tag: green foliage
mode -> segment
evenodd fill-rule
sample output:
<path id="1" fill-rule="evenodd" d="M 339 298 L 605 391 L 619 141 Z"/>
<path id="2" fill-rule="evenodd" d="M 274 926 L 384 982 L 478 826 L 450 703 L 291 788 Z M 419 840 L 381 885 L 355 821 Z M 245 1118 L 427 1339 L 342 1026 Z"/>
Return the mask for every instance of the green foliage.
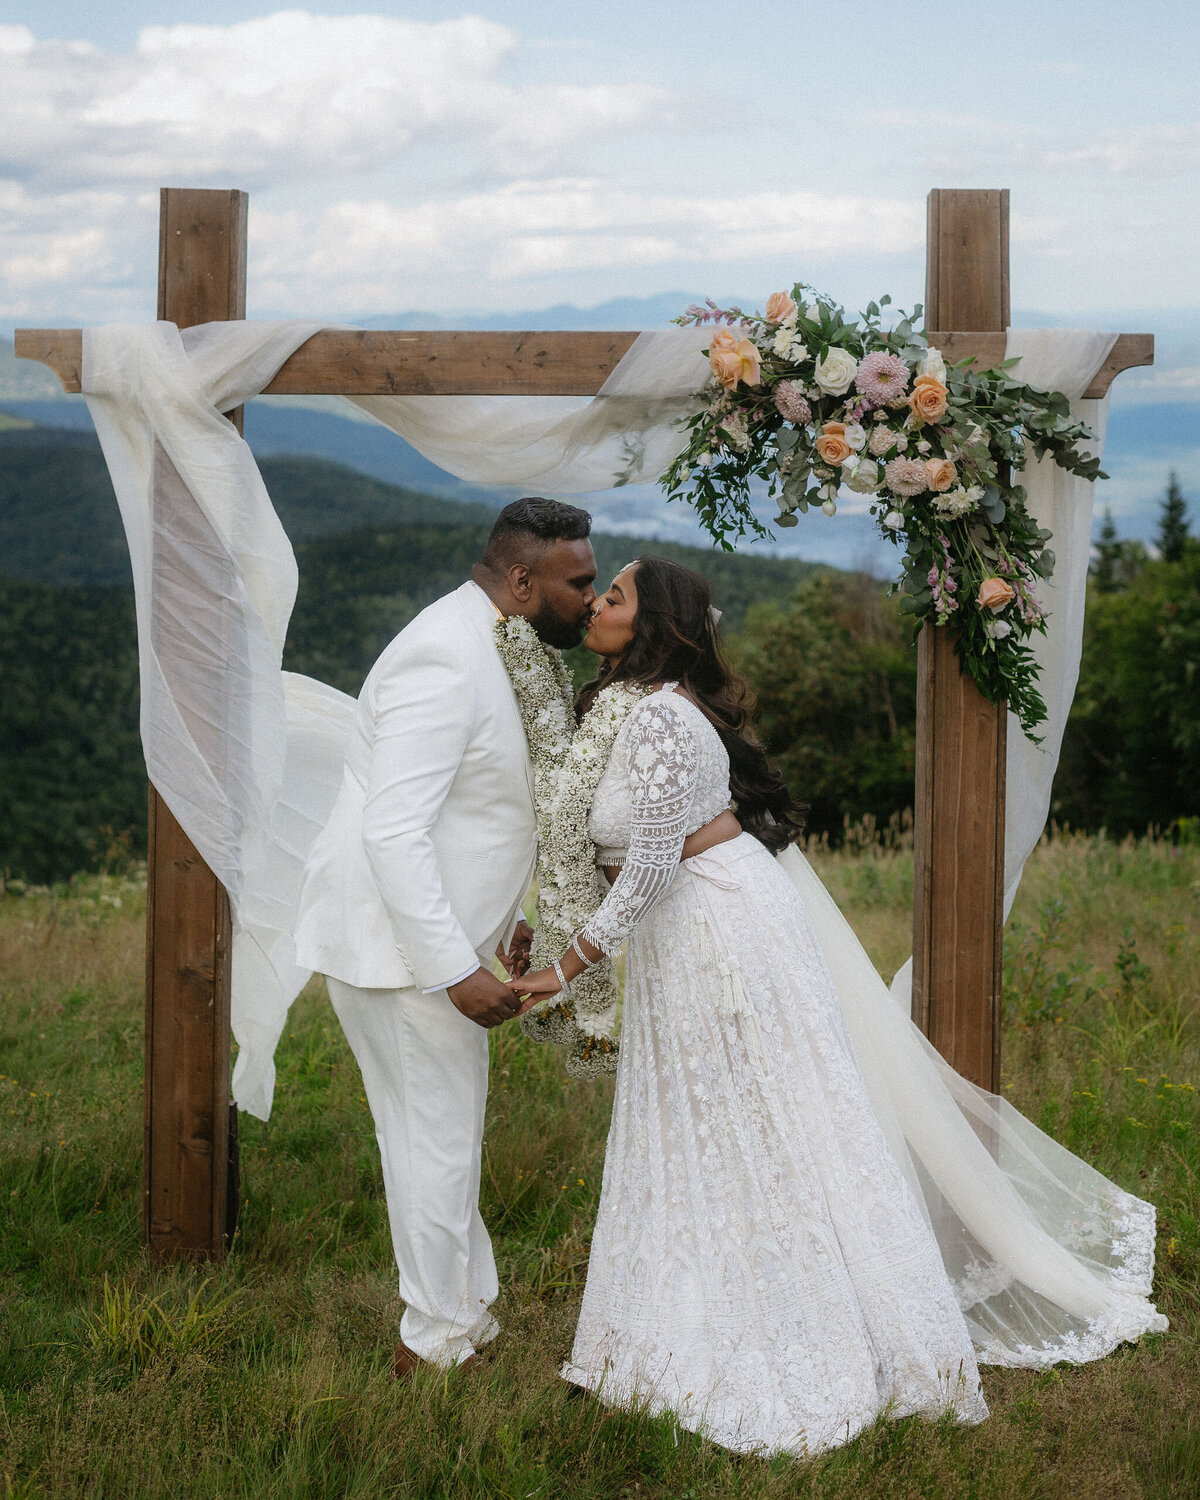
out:
<path id="1" fill-rule="evenodd" d="M 1120 539 L 1110 510 L 1106 509 L 1089 570 L 1094 590 L 1103 594 L 1112 593 L 1128 588 L 1148 561 L 1148 553 L 1140 542 Z"/>
<path id="2" fill-rule="evenodd" d="M 1076 826 L 1139 831 L 1200 812 L 1200 543 L 1189 541 L 1179 562 L 1146 561 L 1122 586 L 1103 589 L 1095 579 L 1088 596 L 1080 677 L 1067 728 L 1054 795 L 1053 815 Z"/>
<path id="3" fill-rule="evenodd" d="M 1182 562 L 1189 537 L 1186 502 L 1176 474 L 1173 470 L 1169 476 L 1166 494 L 1161 504 L 1157 543 L 1160 556 L 1164 562 Z"/>
<path id="4" fill-rule="evenodd" d="M 0 816 L 0 870 L 41 882 L 65 877 L 104 858 L 114 831 L 130 830 L 137 847 L 144 847 L 146 820 L 146 775 L 138 728 L 139 695 L 133 598 L 123 590 L 95 589 L 62 590 L 0 577 Z"/>
<path id="5" fill-rule="evenodd" d="M 893 814 L 911 805 L 914 758 L 916 658 L 895 603 L 873 579 L 828 572 L 800 585 L 787 605 L 764 604 L 753 609 L 731 651 L 735 662 L 758 694 L 757 729 L 766 747 L 777 760 L 794 794 L 809 805 L 808 826 L 811 832 L 840 834 L 844 819 L 870 815 L 883 824 Z"/>

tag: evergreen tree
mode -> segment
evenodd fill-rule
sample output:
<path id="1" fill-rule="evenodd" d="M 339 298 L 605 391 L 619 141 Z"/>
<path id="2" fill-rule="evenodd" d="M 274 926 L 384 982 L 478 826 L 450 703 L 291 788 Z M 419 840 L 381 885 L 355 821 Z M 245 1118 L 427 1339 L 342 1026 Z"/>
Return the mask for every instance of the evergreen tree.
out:
<path id="1" fill-rule="evenodd" d="M 1169 477 L 1166 495 L 1162 502 L 1157 543 L 1161 559 L 1166 562 L 1180 562 L 1183 558 L 1189 534 L 1186 503 L 1175 472 L 1171 471 Z"/>
<path id="2" fill-rule="evenodd" d="M 1097 592 L 1110 593 L 1117 591 L 1122 550 L 1110 509 L 1106 508 L 1100 532 L 1095 547 L 1095 556 L 1091 565 L 1091 572 Z"/>

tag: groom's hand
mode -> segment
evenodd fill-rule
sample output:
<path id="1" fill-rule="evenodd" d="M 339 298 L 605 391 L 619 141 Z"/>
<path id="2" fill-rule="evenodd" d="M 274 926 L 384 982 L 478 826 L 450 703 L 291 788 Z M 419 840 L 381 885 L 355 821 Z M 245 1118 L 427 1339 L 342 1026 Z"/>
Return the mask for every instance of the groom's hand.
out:
<path id="1" fill-rule="evenodd" d="M 490 1028 L 510 1019 L 520 1011 L 521 1004 L 509 989 L 482 967 L 460 982 L 449 987 L 447 992 L 453 1004 L 468 1019 L 485 1028 Z"/>
<path id="2" fill-rule="evenodd" d="M 516 925 L 510 947 L 506 950 L 498 944 L 495 955 L 512 979 L 525 973 L 529 966 L 533 931 L 525 919 L 520 919 Z"/>

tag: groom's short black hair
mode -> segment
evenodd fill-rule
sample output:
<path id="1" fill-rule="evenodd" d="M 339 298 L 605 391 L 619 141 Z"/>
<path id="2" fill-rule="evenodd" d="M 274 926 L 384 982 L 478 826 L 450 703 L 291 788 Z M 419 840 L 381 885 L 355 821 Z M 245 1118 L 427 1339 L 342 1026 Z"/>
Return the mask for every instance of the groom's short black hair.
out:
<path id="1" fill-rule="evenodd" d="M 495 571 L 504 572 L 515 563 L 526 560 L 531 551 L 541 551 L 557 540 L 582 540 L 590 535 L 591 515 L 585 510 L 556 500 L 538 497 L 526 497 L 510 503 L 501 510 L 492 528 L 482 559 L 484 565 Z"/>

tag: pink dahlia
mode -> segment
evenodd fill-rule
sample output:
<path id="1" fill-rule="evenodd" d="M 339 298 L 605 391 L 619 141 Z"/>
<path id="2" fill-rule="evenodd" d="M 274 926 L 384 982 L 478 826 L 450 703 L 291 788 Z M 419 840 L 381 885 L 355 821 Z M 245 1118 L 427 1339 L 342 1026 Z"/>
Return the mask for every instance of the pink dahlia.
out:
<path id="1" fill-rule="evenodd" d="M 775 407 L 785 419 L 799 425 L 810 423 L 812 416 L 811 407 L 798 386 L 794 382 L 784 380 L 777 385 L 774 392 Z"/>
<path id="2" fill-rule="evenodd" d="M 895 494 L 905 496 L 914 496 L 928 490 L 929 474 L 922 460 L 898 457 L 888 462 L 885 469 L 885 481 L 888 488 Z"/>
<path id="3" fill-rule="evenodd" d="M 859 365 L 855 380 L 856 389 L 869 401 L 876 406 L 887 404 L 903 393 L 907 387 L 909 376 L 908 366 L 900 357 L 890 352 L 876 351 L 866 356 Z"/>

